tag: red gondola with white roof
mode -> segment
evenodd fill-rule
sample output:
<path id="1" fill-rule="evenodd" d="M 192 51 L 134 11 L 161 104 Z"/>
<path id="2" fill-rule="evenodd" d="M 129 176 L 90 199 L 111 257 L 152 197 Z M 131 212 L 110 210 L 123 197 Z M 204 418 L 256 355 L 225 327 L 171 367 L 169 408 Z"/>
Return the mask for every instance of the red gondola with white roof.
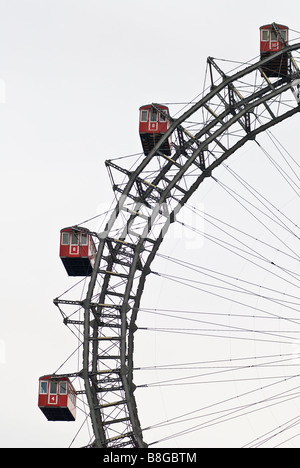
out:
<path id="1" fill-rule="evenodd" d="M 75 421 L 76 417 L 76 392 L 68 377 L 60 377 L 47 375 L 39 378 L 39 384 L 38 406 L 49 421 Z"/>
<path id="2" fill-rule="evenodd" d="M 92 273 L 97 250 L 92 237 L 88 230 L 84 228 L 74 227 L 61 229 L 60 238 L 60 257 L 64 265 L 69 276 L 87 276 Z"/>
<path id="3" fill-rule="evenodd" d="M 268 57 L 276 52 L 281 51 L 285 44 L 288 44 L 289 36 L 289 28 L 286 26 L 274 23 L 260 26 L 260 53 L 261 59 Z M 267 77 L 271 77 L 286 76 L 289 70 L 289 59 L 288 54 L 283 54 L 279 57 L 273 59 L 263 66 L 262 70 Z"/>
<path id="4" fill-rule="evenodd" d="M 160 139 L 167 131 L 169 127 L 169 111 L 168 107 L 163 105 L 157 104 L 151 104 L 140 107 L 139 126 L 139 131 L 144 153 L 147 156 Z M 170 139 L 167 139 L 164 143 L 160 148 L 160 152 L 166 155 L 171 156 L 171 146 Z"/>

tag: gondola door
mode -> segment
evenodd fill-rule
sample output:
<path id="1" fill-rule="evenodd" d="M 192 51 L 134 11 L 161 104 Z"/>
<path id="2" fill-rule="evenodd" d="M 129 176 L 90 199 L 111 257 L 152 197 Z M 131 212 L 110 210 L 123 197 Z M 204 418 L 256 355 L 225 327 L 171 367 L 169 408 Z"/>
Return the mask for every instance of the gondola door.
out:
<path id="1" fill-rule="evenodd" d="M 280 50 L 281 46 L 281 42 L 280 44 L 279 39 L 277 36 L 276 31 L 273 31 L 272 29 L 270 36 L 270 50 L 272 51 L 276 51 Z"/>
<path id="2" fill-rule="evenodd" d="M 79 255 L 79 233 L 73 232 L 71 233 L 70 250 L 70 255 L 74 255 L 75 256 Z"/>
<path id="3" fill-rule="evenodd" d="M 156 109 L 152 109 L 150 113 L 149 126 L 149 132 L 157 132 L 158 130 L 158 113 Z"/>
<path id="4" fill-rule="evenodd" d="M 48 397 L 48 404 L 51 405 L 57 405 L 58 403 L 58 387 L 57 382 L 50 382 L 50 387 Z"/>

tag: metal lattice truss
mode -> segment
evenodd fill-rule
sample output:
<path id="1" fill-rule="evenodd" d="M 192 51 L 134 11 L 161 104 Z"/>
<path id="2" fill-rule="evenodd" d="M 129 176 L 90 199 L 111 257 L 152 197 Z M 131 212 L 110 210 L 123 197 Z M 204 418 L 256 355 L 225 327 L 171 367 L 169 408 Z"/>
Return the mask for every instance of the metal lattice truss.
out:
<path id="1" fill-rule="evenodd" d="M 242 69 L 231 76 L 225 74 L 212 58 L 207 59 L 211 75 L 211 86 L 208 92 L 177 119 L 170 119 L 169 129 L 150 153 L 130 171 L 112 161 L 106 161 L 117 199 L 114 210 L 103 233 L 93 233 L 99 249 L 84 301 L 58 299 L 54 301 L 63 313 L 65 323 L 82 328 L 83 366 L 79 375 L 84 379 L 85 389 L 94 435 L 93 447 L 145 447 L 134 394 L 133 370 L 134 336 L 137 329 L 136 320 L 147 276 L 151 273 L 151 264 L 170 225 L 176 221 L 176 215 L 203 181 L 232 154 L 249 140 L 254 140 L 258 134 L 299 112 L 299 106 L 291 90 L 292 83 L 299 78 L 299 70 L 291 52 L 300 50 L 300 44 L 286 47 L 271 57 L 289 54 L 289 75 L 270 79 L 261 71 L 271 58 L 266 58 Z M 161 149 L 167 138 L 172 141 L 172 155 L 167 157 Z M 77 321 L 67 309 L 71 306 L 82 313 L 83 318 Z"/>

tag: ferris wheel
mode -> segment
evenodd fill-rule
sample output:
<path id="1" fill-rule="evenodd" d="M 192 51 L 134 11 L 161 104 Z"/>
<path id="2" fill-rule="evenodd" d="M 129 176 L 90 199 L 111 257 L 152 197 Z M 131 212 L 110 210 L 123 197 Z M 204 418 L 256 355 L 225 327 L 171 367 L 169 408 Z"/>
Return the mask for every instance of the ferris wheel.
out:
<path id="1" fill-rule="evenodd" d="M 276 125 L 297 114 L 300 109 L 300 71 L 297 64 L 300 44 L 290 41 L 289 30 L 286 26 L 273 23 L 260 28 L 260 57 L 252 63 L 238 65 L 233 72 L 225 72 L 215 59 L 209 56 L 207 63 L 209 86 L 200 97 L 191 103 L 175 118 L 166 104 L 154 103 L 142 106 L 139 111 L 139 131 L 144 154 L 132 158 L 130 167 L 117 159 L 106 161 L 116 200 L 100 232 L 80 225 L 63 228 L 60 236 L 60 256 L 69 276 L 83 278 L 84 285 L 81 297 L 60 296 L 53 301 L 62 314 L 66 326 L 73 327 L 80 339 L 81 368 L 73 373 L 49 374 L 41 377 L 39 387 L 39 406 L 49 420 L 74 421 L 76 417 L 76 400 L 84 398 L 92 429 L 92 437 L 85 445 L 100 448 L 129 447 L 144 448 L 149 445 L 140 416 L 141 410 L 136 396 L 135 365 L 135 346 L 140 327 L 137 323 L 142 305 L 143 293 L 152 276 L 163 277 L 153 267 L 155 258 L 160 255 L 161 247 L 169 231 L 178 223 L 184 225 L 179 219 L 180 212 L 203 183 L 212 180 L 221 184 L 215 175 L 218 169 L 225 166 L 228 158 L 246 145 L 259 145 L 258 137 Z M 72 378 L 84 382 L 83 390 L 77 390 Z M 276 269 L 279 263 L 272 260 L 270 264 Z M 269 357 L 270 364 L 276 360 Z"/>

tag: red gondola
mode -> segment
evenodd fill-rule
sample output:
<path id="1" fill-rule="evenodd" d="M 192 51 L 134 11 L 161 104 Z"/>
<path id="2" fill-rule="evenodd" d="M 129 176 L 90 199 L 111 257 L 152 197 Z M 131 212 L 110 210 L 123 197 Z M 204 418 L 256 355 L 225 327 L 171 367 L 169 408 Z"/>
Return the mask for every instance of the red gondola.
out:
<path id="1" fill-rule="evenodd" d="M 87 229 L 74 227 L 72 227 L 61 229 L 60 238 L 60 257 L 64 265 L 69 276 L 87 276 L 92 273 L 96 254 L 96 247 L 92 237 Z"/>
<path id="2" fill-rule="evenodd" d="M 75 421 L 76 417 L 76 392 L 68 377 L 59 377 L 48 375 L 39 378 L 39 385 L 38 406 L 49 421 Z"/>
<path id="3" fill-rule="evenodd" d="M 284 44 L 288 44 L 289 37 L 289 28 L 286 26 L 274 23 L 266 25 L 260 27 L 260 54 L 262 59 L 271 55 L 281 50 L 284 46 Z M 264 72 L 266 76 L 270 77 L 287 76 L 289 69 L 289 59 L 288 54 L 283 54 L 275 59 L 270 61 L 262 67 L 262 71 Z"/>
<path id="4" fill-rule="evenodd" d="M 144 153 L 147 156 L 163 135 L 167 132 L 169 125 L 169 110 L 167 106 L 156 104 L 146 105 L 140 107 L 139 127 L 139 131 Z M 171 145 L 168 138 L 164 143 L 160 150 L 163 154 L 170 156 L 171 154 Z"/>

